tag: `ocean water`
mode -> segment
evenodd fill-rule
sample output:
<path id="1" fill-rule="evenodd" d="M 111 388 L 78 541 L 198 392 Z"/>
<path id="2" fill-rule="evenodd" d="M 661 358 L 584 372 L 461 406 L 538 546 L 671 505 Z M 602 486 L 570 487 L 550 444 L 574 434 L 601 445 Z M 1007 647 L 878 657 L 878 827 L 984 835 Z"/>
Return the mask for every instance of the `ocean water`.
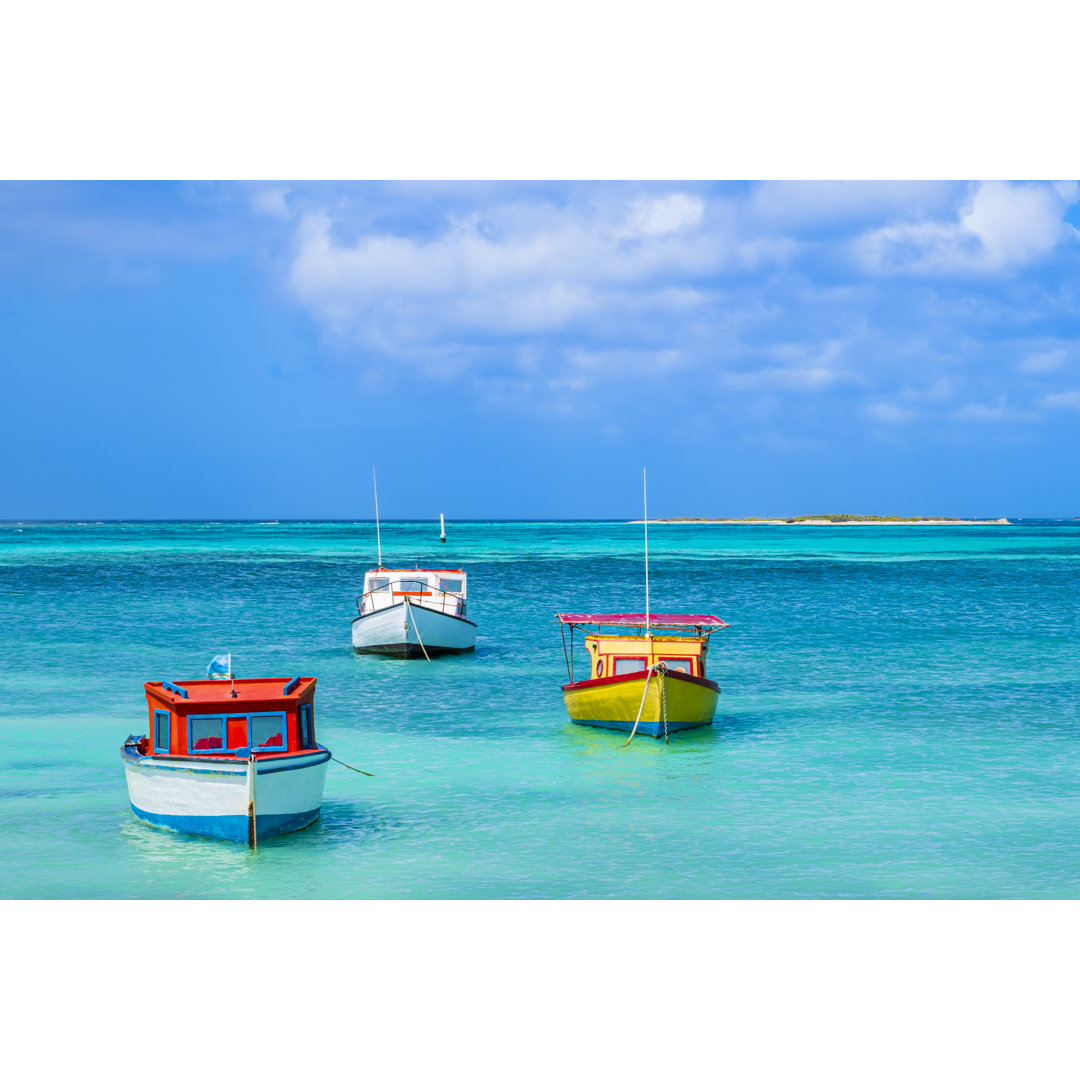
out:
<path id="1" fill-rule="evenodd" d="M 663 742 L 574 726 L 566 718 L 560 691 L 566 673 L 556 612 L 643 609 L 642 529 L 622 523 L 449 522 L 447 545 L 438 544 L 438 522 L 382 524 L 385 562 L 467 568 L 470 616 L 479 624 L 477 652 L 427 663 L 354 655 L 349 640 L 355 597 L 376 550 L 372 523 L 5 523 L 0 532 L 0 896 L 36 898 L 960 898 L 1080 897 L 1080 522 L 1027 521 L 1008 527 L 832 527 L 658 526 L 650 530 L 652 610 L 718 613 L 731 624 L 713 637 L 709 674 L 724 688 L 714 726 Z M 330 763 L 321 821 L 300 833 L 260 843 L 259 850 L 156 830 L 131 815 L 119 749 L 126 735 L 145 731 L 144 680 L 201 677 L 213 654 L 231 650 L 238 675 L 316 675 L 318 736 L 341 760 L 376 774 L 370 779 Z"/>

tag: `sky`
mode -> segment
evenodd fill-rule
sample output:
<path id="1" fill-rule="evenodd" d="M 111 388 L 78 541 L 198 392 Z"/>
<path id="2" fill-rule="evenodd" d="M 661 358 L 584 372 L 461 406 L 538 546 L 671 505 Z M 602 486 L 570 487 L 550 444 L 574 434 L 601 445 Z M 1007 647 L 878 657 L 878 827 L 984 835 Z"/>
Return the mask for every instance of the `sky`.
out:
<path id="1" fill-rule="evenodd" d="M 782 182 L 733 183 L 74 183 L 0 182 L 0 392 L 3 396 L 0 519 L 220 518 L 372 518 L 371 470 L 378 470 L 380 511 L 389 518 L 635 518 L 641 514 L 641 469 L 649 468 L 649 516 L 727 516 L 855 513 L 1051 517 L 1080 515 L 1080 185 L 1076 182 Z"/>

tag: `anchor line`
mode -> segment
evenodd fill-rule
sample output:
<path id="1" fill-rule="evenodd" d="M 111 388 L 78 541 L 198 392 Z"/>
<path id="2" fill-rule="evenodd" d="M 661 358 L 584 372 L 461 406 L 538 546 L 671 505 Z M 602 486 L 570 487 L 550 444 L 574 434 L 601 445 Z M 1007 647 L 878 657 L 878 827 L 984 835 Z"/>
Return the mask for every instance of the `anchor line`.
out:
<path id="1" fill-rule="evenodd" d="M 630 735 L 626 743 L 622 744 L 622 748 L 628 747 L 636 734 L 643 711 L 648 691 L 649 682 L 653 673 L 659 674 L 661 678 L 661 694 L 665 732 L 665 742 L 667 740 L 666 699 L 664 695 L 664 674 L 666 670 L 666 664 L 662 661 L 647 669 L 645 685 L 637 717 Z"/>
<path id="2" fill-rule="evenodd" d="M 644 690 L 636 720 L 628 740 L 623 745 L 624 748 L 629 746 L 637 730 L 643 710 L 648 691 L 649 683 L 654 669 L 651 667 L 647 670 Z"/>
<path id="3" fill-rule="evenodd" d="M 415 616 L 412 612 L 412 602 L 406 595 L 405 600 L 407 608 L 407 618 L 411 618 L 412 624 L 418 640 L 426 660 L 431 663 L 430 658 L 427 652 L 418 629 Z"/>
<path id="4" fill-rule="evenodd" d="M 343 765 L 344 767 L 353 771 L 372 778 L 374 774 L 351 766 L 331 755 L 331 759 L 337 763 Z"/>
<path id="5" fill-rule="evenodd" d="M 668 734 L 668 726 L 666 706 L 666 666 L 661 661 L 660 680 L 660 690 L 663 720 L 665 744 L 669 743 Z"/>

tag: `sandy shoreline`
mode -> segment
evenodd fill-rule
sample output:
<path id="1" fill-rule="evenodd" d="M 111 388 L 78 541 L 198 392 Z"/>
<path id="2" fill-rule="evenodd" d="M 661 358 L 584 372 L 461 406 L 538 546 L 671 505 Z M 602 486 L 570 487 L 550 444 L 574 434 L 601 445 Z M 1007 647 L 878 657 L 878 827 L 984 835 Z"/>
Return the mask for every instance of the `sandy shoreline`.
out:
<path id="1" fill-rule="evenodd" d="M 834 521 L 824 518 L 793 521 L 785 519 L 649 519 L 648 524 L 656 525 L 663 524 L 692 525 L 718 524 L 733 525 L 764 525 L 829 526 L 961 526 L 1010 525 L 1009 520 L 1005 518 L 981 520 L 969 519 L 934 519 L 883 521 Z M 635 525 L 645 524 L 644 520 L 636 520 L 627 523 Z"/>

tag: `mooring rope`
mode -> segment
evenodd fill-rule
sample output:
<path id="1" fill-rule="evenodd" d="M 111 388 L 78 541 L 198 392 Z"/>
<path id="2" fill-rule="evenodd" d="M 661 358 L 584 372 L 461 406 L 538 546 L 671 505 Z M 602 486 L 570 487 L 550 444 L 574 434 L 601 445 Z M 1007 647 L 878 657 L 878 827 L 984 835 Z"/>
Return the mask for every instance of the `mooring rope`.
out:
<path id="1" fill-rule="evenodd" d="M 331 755 L 331 759 L 349 769 L 369 777 L 373 777 L 374 774 L 359 769 L 349 765 Z"/>
<path id="2" fill-rule="evenodd" d="M 661 698 L 662 702 L 665 737 L 665 743 L 667 740 L 666 697 L 664 693 L 665 688 L 664 677 L 666 670 L 666 664 L 662 661 L 647 669 L 645 685 L 642 698 L 634 725 L 628 740 L 621 746 L 624 748 L 629 746 L 637 731 L 648 692 L 649 682 L 653 673 L 658 673 L 661 678 Z"/>
<path id="3" fill-rule="evenodd" d="M 664 731 L 665 744 L 669 743 L 668 734 L 668 727 L 666 707 L 666 665 L 661 662 L 660 666 L 660 690 Z"/>
<path id="4" fill-rule="evenodd" d="M 623 745 L 624 748 L 628 746 L 636 733 L 643 710 L 648 690 L 650 680 L 654 669 L 651 666 L 647 671 L 644 690 L 636 720 L 628 740 Z"/>
<path id="5" fill-rule="evenodd" d="M 412 601 L 406 596 L 405 601 L 407 607 L 408 617 L 411 618 L 412 624 L 418 640 L 426 660 L 431 663 L 430 657 L 427 652 L 418 629 L 414 614 L 412 612 Z"/>

